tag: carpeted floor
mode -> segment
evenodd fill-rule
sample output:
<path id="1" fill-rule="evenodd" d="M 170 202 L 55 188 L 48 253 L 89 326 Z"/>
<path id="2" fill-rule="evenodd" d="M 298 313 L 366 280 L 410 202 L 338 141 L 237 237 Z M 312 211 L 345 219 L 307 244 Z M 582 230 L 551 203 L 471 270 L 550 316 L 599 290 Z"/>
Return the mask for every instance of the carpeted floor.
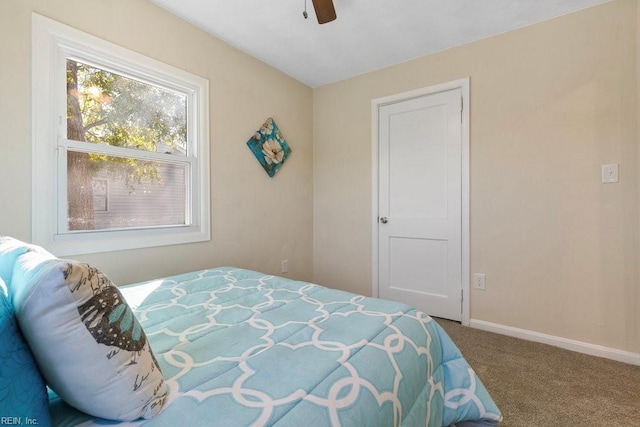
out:
<path id="1" fill-rule="evenodd" d="M 458 323 L 441 319 L 435 319 L 448 333 L 483 382 L 504 416 L 503 427 L 559 426 L 612 427 L 616 426 L 640 427 L 640 366 L 635 366 L 573 352 L 547 345 L 522 340 L 462 326 Z"/>

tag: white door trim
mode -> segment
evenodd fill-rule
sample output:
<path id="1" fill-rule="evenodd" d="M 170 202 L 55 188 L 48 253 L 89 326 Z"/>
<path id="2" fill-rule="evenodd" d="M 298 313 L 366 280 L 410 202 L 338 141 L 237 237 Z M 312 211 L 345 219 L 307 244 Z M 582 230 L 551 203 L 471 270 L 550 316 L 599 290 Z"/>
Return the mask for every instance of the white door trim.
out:
<path id="1" fill-rule="evenodd" d="M 470 235 L 469 204 L 470 169 L 469 150 L 469 77 L 434 85 L 427 87 L 375 99 L 371 103 L 372 129 L 371 127 L 372 143 L 372 214 L 371 220 L 372 228 L 372 296 L 379 297 L 378 258 L 378 203 L 379 179 L 378 168 L 379 156 L 378 152 L 379 142 L 378 134 L 379 126 L 379 110 L 381 106 L 458 88 L 461 90 L 463 107 L 461 128 L 462 184 L 462 276 L 463 280 L 462 287 L 463 292 L 462 309 L 462 325 L 469 326 L 470 319 L 470 252 L 469 239 Z"/>

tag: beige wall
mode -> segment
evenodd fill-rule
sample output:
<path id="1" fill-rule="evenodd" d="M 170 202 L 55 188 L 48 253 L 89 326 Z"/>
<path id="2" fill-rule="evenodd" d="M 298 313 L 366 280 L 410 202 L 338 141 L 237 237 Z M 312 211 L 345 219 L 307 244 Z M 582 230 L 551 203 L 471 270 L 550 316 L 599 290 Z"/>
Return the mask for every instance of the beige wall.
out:
<path id="1" fill-rule="evenodd" d="M 31 208 L 30 35 L 31 15 L 33 11 L 153 58 L 207 78 L 210 84 L 212 242 L 90 255 L 78 254 L 75 258 L 94 263 L 118 283 L 125 283 L 214 266 L 232 265 L 279 274 L 281 259 L 289 259 L 289 278 L 312 279 L 312 93 L 311 89 L 253 58 L 229 46 L 144 0 L 1 0 L 0 8 L 0 110 L 0 233 L 26 240 L 31 238 L 30 212 Z M 273 116 L 293 149 L 293 154 L 274 179 L 269 179 L 245 144 L 268 116 Z"/>
<path id="2" fill-rule="evenodd" d="M 371 99 L 470 76 L 470 164 L 471 272 L 486 272 L 487 291 L 471 291 L 471 318 L 634 352 L 640 352 L 640 280 L 638 267 L 639 203 L 637 60 L 637 6 L 635 0 L 618 0 L 581 12 L 418 59 L 314 90 L 314 281 L 360 293 L 371 294 L 371 220 L 372 214 Z M 620 163 L 620 184 L 600 184 L 600 164 Z"/>
<path id="3" fill-rule="evenodd" d="M 637 123 L 638 136 L 637 161 L 638 168 L 640 168 L 640 3 L 636 0 L 637 7 L 636 12 L 636 49 L 637 91 L 637 101 L 638 105 L 637 112 L 638 116 Z M 640 286 L 635 286 L 635 303 L 632 303 L 635 314 L 636 315 L 629 320 L 635 325 L 640 325 Z M 636 245 L 635 249 L 637 258 L 636 259 L 636 263 L 638 271 L 637 273 L 640 278 L 640 226 L 638 226 L 636 230 Z M 640 170 L 637 173 L 637 190 L 638 212 L 640 212 Z M 640 341 L 640 332 L 636 326 L 636 342 Z M 627 328 L 633 330 L 635 330 L 633 326 Z M 640 219 L 640 214 L 638 216 Z"/>

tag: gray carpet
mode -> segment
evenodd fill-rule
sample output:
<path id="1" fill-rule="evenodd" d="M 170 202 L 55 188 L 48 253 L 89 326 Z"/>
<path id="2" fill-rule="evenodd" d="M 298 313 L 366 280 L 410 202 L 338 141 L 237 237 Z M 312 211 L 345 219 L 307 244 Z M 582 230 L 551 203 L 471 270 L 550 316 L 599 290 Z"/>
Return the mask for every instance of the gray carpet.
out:
<path id="1" fill-rule="evenodd" d="M 589 427 L 608 426 L 640 427 L 640 367 L 573 352 L 555 347 L 465 327 L 456 322 L 440 319 L 435 319 L 446 331 L 460 349 L 466 359 L 479 376 L 505 417 L 502 426 L 506 427 L 533 426 L 582 426 Z"/>

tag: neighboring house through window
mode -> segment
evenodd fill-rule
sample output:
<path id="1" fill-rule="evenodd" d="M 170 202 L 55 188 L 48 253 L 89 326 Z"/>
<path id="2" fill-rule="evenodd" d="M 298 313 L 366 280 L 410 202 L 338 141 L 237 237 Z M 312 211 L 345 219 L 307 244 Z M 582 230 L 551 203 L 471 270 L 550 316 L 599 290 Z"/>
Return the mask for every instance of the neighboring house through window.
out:
<path id="1" fill-rule="evenodd" d="M 109 180 L 104 178 L 93 178 L 92 181 L 93 205 L 93 212 L 101 212 L 108 213 L 108 188 Z M 99 228 L 106 228 L 106 226 L 98 227 Z"/>
<path id="2" fill-rule="evenodd" d="M 125 49 L 33 13 L 33 59 L 32 63 L 34 183 L 33 208 L 33 240 L 60 255 L 97 252 L 209 240 L 208 89 L 207 80 Z"/>

